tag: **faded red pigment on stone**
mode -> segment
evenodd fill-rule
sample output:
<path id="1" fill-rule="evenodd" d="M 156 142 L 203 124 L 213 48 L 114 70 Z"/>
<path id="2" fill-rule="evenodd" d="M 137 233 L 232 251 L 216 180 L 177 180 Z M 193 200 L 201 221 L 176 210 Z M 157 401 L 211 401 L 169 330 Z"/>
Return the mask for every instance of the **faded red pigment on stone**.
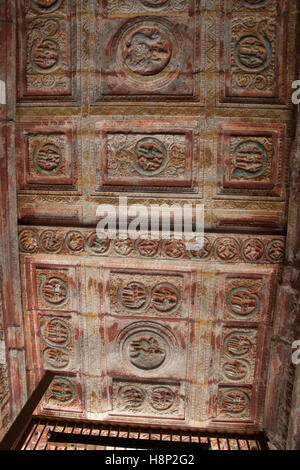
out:
<path id="1" fill-rule="evenodd" d="M 248 431 L 265 430 L 274 448 L 299 448 L 299 367 L 291 364 L 292 344 L 299 336 L 299 223 L 300 219 L 299 160 L 299 118 L 296 132 L 294 106 L 290 99 L 295 72 L 296 1 L 200 0 L 141 1 L 53 1 L 21 0 L 0 2 L 1 77 L 6 87 L 6 104 L 0 104 L 1 211 L 0 340 L 6 354 L 0 365 L 0 431 L 2 435 L 47 369 L 64 373 L 54 379 L 35 413 L 48 416 L 127 423 L 180 426 L 214 430 Z M 117 210 L 120 195 L 127 197 L 128 204 L 205 205 L 205 241 L 203 249 L 190 248 L 185 240 L 139 237 L 135 239 L 98 239 L 96 229 L 98 204 L 113 204 Z"/>

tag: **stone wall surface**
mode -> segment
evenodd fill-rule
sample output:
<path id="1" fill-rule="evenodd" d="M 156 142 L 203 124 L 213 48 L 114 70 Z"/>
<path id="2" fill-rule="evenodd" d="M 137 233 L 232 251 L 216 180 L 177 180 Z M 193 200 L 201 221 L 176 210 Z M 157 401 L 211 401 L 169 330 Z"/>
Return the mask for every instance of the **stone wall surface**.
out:
<path id="1" fill-rule="evenodd" d="M 2 271 L 6 278 L 11 271 L 19 274 L 12 284 L 14 304 L 9 307 L 14 314 L 4 314 L 9 379 L 26 376 L 20 357 L 25 348 L 27 393 L 33 390 L 47 368 L 64 374 L 55 378 L 36 412 L 44 415 L 127 422 L 161 424 L 242 431 L 267 429 L 274 446 L 284 447 L 289 432 L 290 447 L 297 447 L 298 414 L 289 410 L 299 406 L 291 361 L 291 345 L 296 336 L 299 249 L 295 236 L 299 223 L 298 140 L 294 140 L 294 106 L 291 99 L 295 70 L 296 0 L 16 0 L 11 8 L 15 14 L 10 60 L 16 60 L 16 82 L 11 78 L 10 86 L 17 103 L 12 103 L 9 125 L 11 144 L 7 145 L 11 175 L 17 173 L 10 190 L 11 213 L 18 215 L 18 248 L 12 257 L 12 248 L 3 251 L 12 261 L 10 271 Z M 192 247 L 175 233 L 167 240 L 159 233 L 154 240 L 141 233 L 132 238 L 100 237 L 96 230 L 98 204 L 112 204 L 119 218 L 119 195 L 127 199 L 127 206 L 145 204 L 147 216 L 153 204 L 190 204 L 195 211 L 197 203 L 205 206 L 205 236 L 203 248 Z M 16 220 L 8 235 L 13 245 L 17 242 Z M 9 401 L 13 407 L 19 400 L 13 395 Z M 27 395 L 20 389 L 19 403 Z"/>

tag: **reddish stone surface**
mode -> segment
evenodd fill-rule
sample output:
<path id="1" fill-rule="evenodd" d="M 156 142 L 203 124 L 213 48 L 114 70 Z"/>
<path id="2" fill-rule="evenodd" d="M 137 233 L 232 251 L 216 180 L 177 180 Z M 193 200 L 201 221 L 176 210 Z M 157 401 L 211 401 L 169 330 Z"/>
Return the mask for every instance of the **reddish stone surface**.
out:
<path id="1" fill-rule="evenodd" d="M 291 364 L 291 345 L 299 331 L 297 322 L 299 189 L 298 156 L 288 165 L 293 123 L 293 109 L 289 99 L 290 81 L 294 78 L 295 2 L 232 0 L 219 2 L 174 0 L 162 3 L 141 0 L 134 2 L 57 0 L 53 2 L 23 1 L 2 3 L 1 19 L 7 14 L 0 57 L 7 89 L 8 106 L 1 106 L 1 237 L 3 310 L 0 331 L 8 362 L 1 370 L 1 420 L 5 421 L 9 403 L 13 416 L 48 368 L 63 373 L 54 379 L 36 412 L 44 415 L 90 419 L 242 431 L 267 429 L 274 446 L 296 448 L 299 440 L 297 384 Z M 190 249 L 185 240 L 139 237 L 132 239 L 98 239 L 96 232 L 96 210 L 99 203 L 113 204 L 117 208 L 119 195 L 128 196 L 128 204 L 205 204 L 205 243 L 203 249 Z M 286 169 L 292 167 L 289 226 L 286 234 L 288 177 Z M 296 139 L 294 155 L 299 153 Z"/>

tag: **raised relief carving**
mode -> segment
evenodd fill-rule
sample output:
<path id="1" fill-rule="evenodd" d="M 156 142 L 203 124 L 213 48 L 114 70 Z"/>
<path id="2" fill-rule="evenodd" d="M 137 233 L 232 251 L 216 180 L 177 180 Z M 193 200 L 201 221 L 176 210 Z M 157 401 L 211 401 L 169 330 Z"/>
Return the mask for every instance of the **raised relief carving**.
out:
<path id="1" fill-rule="evenodd" d="M 122 313 L 127 314 L 143 315 L 146 313 L 153 316 L 181 316 L 181 302 L 182 298 L 181 294 L 183 287 L 183 280 L 181 276 L 150 275 L 137 274 L 111 273 L 111 306 L 112 312 L 121 314 Z"/>
<path id="2" fill-rule="evenodd" d="M 247 127 L 244 123 L 230 124 L 222 124 L 219 139 L 219 152 L 218 161 L 220 165 L 219 170 L 219 194 L 250 195 L 280 196 L 284 177 L 284 170 L 283 166 L 284 156 L 284 143 L 285 125 L 275 123 L 271 125 L 268 123 L 260 125 L 248 122 Z"/>
<path id="3" fill-rule="evenodd" d="M 113 398 L 112 396 L 113 407 L 112 414 L 133 414 L 139 416 L 148 416 L 171 417 L 181 419 L 184 417 L 184 407 L 181 388 L 179 384 L 167 383 L 162 383 L 132 382 L 127 382 L 113 378 Z"/>
<path id="4" fill-rule="evenodd" d="M 135 335 L 131 340 L 128 347 L 128 353 L 130 362 L 137 367 L 143 369 L 147 370 L 154 369 L 160 366 L 164 361 L 166 356 L 166 352 L 164 347 L 159 337 L 149 336 L 145 336 Z"/>
<path id="5" fill-rule="evenodd" d="M 51 305 L 61 305 L 67 301 L 68 295 L 68 288 L 65 282 L 61 278 L 55 277 L 48 277 L 42 273 L 40 276 L 40 295 L 45 302 Z"/>
<path id="6" fill-rule="evenodd" d="M 248 389 L 236 388 L 219 388 L 218 407 L 218 416 L 226 418 L 242 418 L 249 417 L 250 413 L 250 392 Z"/>
<path id="7" fill-rule="evenodd" d="M 153 322 L 145 322 L 141 321 L 132 323 L 123 329 L 118 336 L 116 341 L 121 361 L 126 367 L 131 366 L 136 371 L 137 369 L 146 373 L 150 373 L 154 370 L 166 366 L 174 360 L 174 355 L 178 346 L 176 338 L 170 330 L 163 325 Z"/>
<path id="8" fill-rule="evenodd" d="M 38 241 L 38 237 L 36 233 L 34 231 L 30 230 L 22 230 L 19 235 L 19 244 L 20 250 L 25 252 L 32 253 L 36 252 L 38 249 L 38 245 L 39 245 Z"/>
<path id="9" fill-rule="evenodd" d="M 187 178 L 187 147 L 188 143 L 186 135 L 158 134 L 154 134 L 149 137 L 145 137 L 141 134 L 107 134 L 107 165 L 105 181 L 108 184 L 134 184 L 139 174 L 141 178 L 141 184 L 150 184 L 154 181 L 154 177 L 161 178 L 161 185 L 169 181 L 175 183 L 174 179 L 179 177 L 183 179 Z"/>
<path id="10" fill-rule="evenodd" d="M 55 309 L 56 311 L 63 310 L 71 310 L 75 300 L 74 296 L 71 293 L 70 288 L 73 293 L 73 289 L 70 285 L 70 274 L 72 270 L 60 269 L 51 269 L 39 267 L 34 270 L 35 274 L 34 275 L 36 287 L 37 299 L 28 299 L 29 303 L 34 302 L 34 307 L 43 310 L 51 310 Z"/>
<path id="11" fill-rule="evenodd" d="M 72 93 L 72 66 L 74 66 L 73 51 L 69 46 L 71 39 L 71 6 L 68 0 L 58 0 L 51 2 L 32 0 L 25 0 L 23 10 L 22 36 L 20 33 L 19 39 L 22 52 L 23 68 L 22 66 L 23 80 L 21 83 L 21 98 L 34 99 L 48 99 L 52 96 L 64 98 L 70 97 Z M 50 18 L 48 14 L 52 15 Z"/>
<path id="12" fill-rule="evenodd" d="M 48 389 L 45 395 L 45 406 L 50 407 L 48 406 L 60 407 L 72 404 L 75 398 L 75 389 L 73 384 L 71 380 L 64 377 L 58 377 L 53 380 Z"/>
<path id="13" fill-rule="evenodd" d="M 40 239 L 40 243 L 42 247 L 43 250 L 49 253 L 58 253 L 60 250 L 62 246 L 63 241 L 61 236 L 59 236 L 59 234 L 53 230 L 46 230 L 41 234 Z"/>
<path id="14" fill-rule="evenodd" d="M 164 15 L 178 13 L 188 13 L 188 8 L 189 4 L 188 0 L 107 0 L 107 16 L 114 16 L 120 14 L 144 13 L 157 13 L 162 12 Z"/>
<path id="15" fill-rule="evenodd" d="M 221 353 L 221 360 L 220 364 L 221 378 L 221 383 L 235 383 L 239 382 L 249 384 L 253 382 L 256 361 L 257 345 L 257 330 L 248 328 L 237 328 L 223 327 L 223 345 Z M 254 308 L 252 302 L 248 302 L 246 310 Z M 239 314 L 234 313 L 233 318 L 245 318 Z M 236 300 L 238 307 L 240 304 L 240 299 Z"/>
<path id="16" fill-rule="evenodd" d="M 70 329 L 68 325 L 63 319 L 53 318 L 46 323 L 41 326 L 41 337 L 45 343 L 50 346 L 61 347 L 68 345 L 70 341 L 71 335 Z"/>
<path id="17" fill-rule="evenodd" d="M 144 76 L 154 75 L 161 72 L 166 67 L 170 60 L 172 52 L 172 45 L 168 35 L 161 28 L 154 26 L 147 26 L 137 27 L 131 31 L 124 37 L 123 44 L 123 59 L 128 69 L 136 74 Z"/>
<path id="18" fill-rule="evenodd" d="M 65 154 L 67 143 L 66 136 L 61 134 L 50 134 L 38 135 L 34 134 L 29 136 L 29 162 L 30 166 L 29 173 L 32 176 L 48 175 L 46 176 L 60 175 L 65 173 Z"/>
<path id="19" fill-rule="evenodd" d="M 224 22 L 225 28 L 222 43 L 225 50 L 232 52 L 221 55 L 221 62 L 223 61 L 226 77 L 221 84 L 221 100 L 227 102 L 241 102 L 241 99 L 251 102 L 256 102 L 284 104 L 286 100 L 284 87 L 280 86 L 281 80 L 284 80 L 286 63 L 285 57 L 287 31 L 283 29 L 284 15 L 278 15 L 276 8 L 278 3 L 261 1 L 257 2 L 244 0 L 240 2 L 233 0 L 232 4 L 223 0 L 225 13 Z M 268 10 L 268 14 L 264 14 L 264 9 Z"/>

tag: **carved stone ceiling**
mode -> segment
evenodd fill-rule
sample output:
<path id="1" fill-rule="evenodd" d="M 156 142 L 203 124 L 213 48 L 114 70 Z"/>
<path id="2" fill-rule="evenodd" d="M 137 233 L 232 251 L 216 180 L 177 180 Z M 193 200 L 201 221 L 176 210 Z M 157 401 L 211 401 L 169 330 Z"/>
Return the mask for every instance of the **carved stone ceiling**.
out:
<path id="1" fill-rule="evenodd" d="M 276 289 L 284 254 L 286 217 L 288 159 L 292 128 L 291 82 L 293 78 L 294 2 L 285 0 L 18 0 L 18 49 L 18 95 L 16 141 L 20 261 L 29 390 L 34 388 L 46 368 L 65 373 L 54 380 L 38 410 L 41 414 L 89 419 L 213 428 L 252 429 L 262 428 Z M 129 204 L 205 204 L 205 244 L 203 250 L 189 249 L 183 239 L 100 240 L 96 234 L 96 207 L 101 203 L 118 204 L 119 195 L 127 196 Z"/>

